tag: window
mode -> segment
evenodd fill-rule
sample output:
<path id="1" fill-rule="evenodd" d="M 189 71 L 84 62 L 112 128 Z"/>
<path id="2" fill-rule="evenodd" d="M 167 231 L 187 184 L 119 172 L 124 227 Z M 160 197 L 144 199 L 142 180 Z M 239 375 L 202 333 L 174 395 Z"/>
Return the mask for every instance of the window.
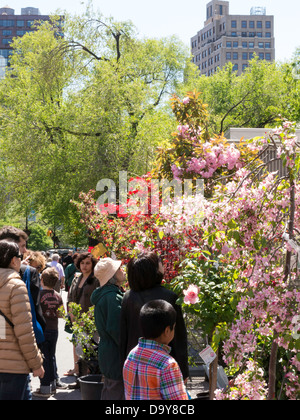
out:
<path id="1" fill-rule="evenodd" d="M 248 48 L 248 43 L 246 42 L 242 42 L 242 48 Z"/>
<path id="2" fill-rule="evenodd" d="M 12 20 L 1 20 L 0 22 L 0 26 L 5 27 L 14 27 L 14 21 Z"/>
<path id="3" fill-rule="evenodd" d="M 243 52 L 242 55 L 242 59 L 244 60 L 248 60 L 248 53 L 247 52 Z"/>
<path id="4" fill-rule="evenodd" d="M 249 60 L 252 60 L 254 56 L 254 53 L 249 53 Z"/>
<path id="5" fill-rule="evenodd" d="M 237 41 L 233 41 L 233 48 L 238 48 L 238 42 Z"/>
<path id="6" fill-rule="evenodd" d="M 237 37 L 237 32 L 231 32 L 231 36 L 233 37 Z"/>
<path id="7" fill-rule="evenodd" d="M 264 60 L 264 53 L 259 53 L 259 58 L 260 60 Z"/>
<path id="8" fill-rule="evenodd" d="M 30 21 L 32 20 L 28 21 L 27 22 L 27 27 L 31 28 L 33 26 L 34 22 L 35 21 Z"/>
<path id="9" fill-rule="evenodd" d="M 232 20 L 231 23 L 231 28 L 237 28 L 237 21 L 236 20 Z"/>
<path id="10" fill-rule="evenodd" d="M 265 59 L 270 61 L 271 59 L 271 54 L 270 53 L 266 53 L 265 55 Z"/>
<path id="11" fill-rule="evenodd" d="M 257 28 L 262 28 L 262 21 L 257 21 Z"/>
<path id="12" fill-rule="evenodd" d="M 5 38 L 2 40 L 2 44 L 5 45 L 9 45 L 12 41 L 12 39 L 10 38 Z"/>
<path id="13" fill-rule="evenodd" d="M 262 32 L 257 32 L 257 37 L 262 38 Z"/>
<path id="14" fill-rule="evenodd" d="M 232 47 L 232 43 L 229 41 L 227 41 L 226 46 L 227 48 L 231 48 Z"/>
<path id="15" fill-rule="evenodd" d="M 23 20 L 17 20 L 16 25 L 17 23 L 17 27 L 24 27 L 25 25 L 25 21 Z"/>
<path id="16" fill-rule="evenodd" d="M 242 32 L 242 37 L 247 37 L 247 32 Z"/>
<path id="17" fill-rule="evenodd" d="M 255 37 L 256 33 L 254 32 L 249 32 L 249 37 Z"/>
<path id="18" fill-rule="evenodd" d="M 263 42 L 259 42 L 258 45 L 259 48 L 264 48 L 264 43 Z"/>
<path id="19" fill-rule="evenodd" d="M 2 32 L 3 36 L 11 36 L 12 35 L 12 31 L 10 30 L 3 30 Z"/>
<path id="20" fill-rule="evenodd" d="M 254 42 L 249 42 L 249 48 L 254 48 Z"/>
<path id="21" fill-rule="evenodd" d="M 227 60 L 231 60 L 231 52 L 227 52 L 226 54 L 226 58 Z"/>
<path id="22" fill-rule="evenodd" d="M 243 72 L 248 66 L 248 64 L 243 64 L 242 67 Z"/>
<path id="23" fill-rule="evenodd" d="M 266 42 L 265 44 L 265 48 L 268 49 L 272 48 L 271 47 L 271 43 L 270 42 Z"/>
<path id="24" fill-rule="evenodd" d="M 247 21 L 244 21 L 243 19 L 242 24 L 242 28 L 247 28 Z"/>
<path id="25" fill-rule="evenodd" d="M 266 21 L 265 27 L 267 28 L 265 29 L 270 29 L 271 27 L 271 21 Z"/>
<path id="26" fill-rule="evenodd" d="M 249 28 L 255 28 L 255 22 L 254 21 L 250 21 L 249 24 Z"/>
<path id="27" fill-rule="evenodd" d="M 238 53 L 237 52 L 233 52 L 233 60 L 238 60 Z"/>
<path id="28" fill-rule="evenodd" d="M 234 71 L 238 71 L 238 64 L 236 64 L 234 65 L 232 70 Z"/>
<path id="29" fill-rule="evenodd" d="M 271 38 L 271 32 L 266 32 L 265 35 L 266 38 Z"/>
<path id="30" fill-rule="evenodd" d="M 12 50 L 4 49 L 0 49 L 0 55 L 6 58 L 7 58 L 12 54 Z"/>

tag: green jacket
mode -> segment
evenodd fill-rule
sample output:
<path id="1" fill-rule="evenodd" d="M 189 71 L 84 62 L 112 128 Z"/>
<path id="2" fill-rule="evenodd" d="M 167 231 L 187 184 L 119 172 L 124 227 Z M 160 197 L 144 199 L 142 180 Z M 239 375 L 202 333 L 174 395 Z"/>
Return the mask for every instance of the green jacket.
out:
<path id="1" fill-rule="evenodd" d="M 94 312 L 96 325 L 100 338 L 98 352 L 98 356 L 100 371 L 106 378 L 116 380 L 122 380 L 122 368 L 120 360 L 120 350 L 119 346 L 120 342 L 120 323 L 121 309 L 123 294 L 117 286 L 110 284 L 106 284 L 105 286 L 98 288 L 92 293 L 91 300 L 92 304 L 96 306 Z"/>

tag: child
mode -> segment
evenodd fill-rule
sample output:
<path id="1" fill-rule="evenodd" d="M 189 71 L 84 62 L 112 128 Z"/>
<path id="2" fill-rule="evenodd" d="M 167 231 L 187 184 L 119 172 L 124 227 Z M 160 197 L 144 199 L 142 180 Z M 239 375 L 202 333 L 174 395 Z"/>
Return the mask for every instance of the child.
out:
<path id="1" fill-rule="evenodd" d="M 171 304 L 162 300 L 156 300 L 147 303 L 142 308 L 140 314 L 140 321 L 143 337 L 139 339 L 139 344 L 130 353 L 124 365 L 123 374 L 126 400 L 188 400 L 188 396 L 185 387 L 180 369 L 176 361 L 170 355 L 171 348 L 167 345 L 174 339 L 174 331 L 176 320 L 176 312 Z"/>
<path id="2" fill-rule="evenodd" d="M 42 273 L 41 278 L 42 291 L 41 289 L 41 305 L 44 317 L 46 321 L 46 327 L 44 332 L 45 340 L 40 346 L 44 357 L 44 363 L 43 365 L 45 372 L 44 378 L 40 380 L 41 388 L 32 394 L 36 396 L 48 398 L 56 391 L 56 359 L 55 357 L 56 345 L 58 337 L 58 318 L 59 316 L 57 310 L 63 306 L 63 302 L 60 294 L 55 291 L 54 288 L 59 279 L 59 275 L 57 271 L 54 267 L 46 268 Z"/>

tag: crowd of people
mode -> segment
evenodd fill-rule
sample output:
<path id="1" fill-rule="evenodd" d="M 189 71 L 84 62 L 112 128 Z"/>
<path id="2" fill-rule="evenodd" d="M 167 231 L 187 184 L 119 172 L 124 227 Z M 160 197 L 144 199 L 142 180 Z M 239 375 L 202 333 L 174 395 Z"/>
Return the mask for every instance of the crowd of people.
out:
<path id="1" fill-rule="evenodd" d="M 55 355 L 58 336 L 58 319 L 63 303 L 60 291 L 64 288 L 68 293 L 66 312 L 71 302 L 80 304 L 82 312 L 87 312 L 93 305 L 95 322 L 99 336 L 98 357 L 99 367 L 104 381 L 102 400 L 133 400 L 150 399 L 183 400 L 189 398 L 185 385 L 189 376 L 186 328 L 180 306 L 176 305 L 177 295 L 162 285 L 164 273 L 162 261 L 156 253 L 144 253 L 131 259 L 128 264 L 126 274 L 121 261 L 105 258 L 97 259 L 89 252 L 75 253 L 70 252 L 61 262 L 59 254 L 48 255 L 44 252 L 28 251 L 26 245 L 28 238 L 25 232 L 14 227 L 7 226 L 0 229 L 0 400 L 32 400 L 32 393 L 30 385 L 30 373 L 40 378 L 40 389 L 33 394 L 47 398 L 60 387 L 65 387 L 58 376 Z M 79 376 L 78 357 L 74 347 L 73 357 L 75 365 L 64 375 Z M 130 289 L 126 292 L 123 287 L 127 280 Z M 72 313 L 69 319 L 72 326 Z"/>

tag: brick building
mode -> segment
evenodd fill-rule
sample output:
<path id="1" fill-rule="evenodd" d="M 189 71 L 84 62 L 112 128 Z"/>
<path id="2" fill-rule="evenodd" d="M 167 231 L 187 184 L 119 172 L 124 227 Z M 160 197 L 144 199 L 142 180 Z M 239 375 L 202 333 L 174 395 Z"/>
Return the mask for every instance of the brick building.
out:
<path id="1" fill-rule="evenodd" d="M 206 20 L 203 28 L 195 36 L 191 38 L 191 46 L 193 58 L 193 62 L 197 65 L 202 74 L 209 76 L 215 72 L 218 68 L 222 68 L 227 62 L 232 62 L 234 66 L 234 70 L 241 74 L 255 54 L 262 60 L 275 61 L 274 16 L 267 15 L 265 7 L 253 7 L 250 12 L 250 15 L 229 15 L 229 1 L 211 0 L 206 7 Z"/>
<path id="2" fill-rule="evenodd" d="M 4 77 L 3 76 L 5 72 L 5 68 L 9 63 L 9 56 L 11 55 L 12 49 L 10 45 L 14 37 L 19 37 L 24 35 L 35 30 L 33 27 L 34 22 L 38 20 L 41 21 L 49 20 L 51 18 L 47 15 L 41 15 L 39 9 L 30 7 L 22 8 L 20 16 L 15 14 L 15 10 L 9 7 L 10 6 L 6 6 L 0 9 L 0 73 L 1 71 L 0 77 Z"/>

